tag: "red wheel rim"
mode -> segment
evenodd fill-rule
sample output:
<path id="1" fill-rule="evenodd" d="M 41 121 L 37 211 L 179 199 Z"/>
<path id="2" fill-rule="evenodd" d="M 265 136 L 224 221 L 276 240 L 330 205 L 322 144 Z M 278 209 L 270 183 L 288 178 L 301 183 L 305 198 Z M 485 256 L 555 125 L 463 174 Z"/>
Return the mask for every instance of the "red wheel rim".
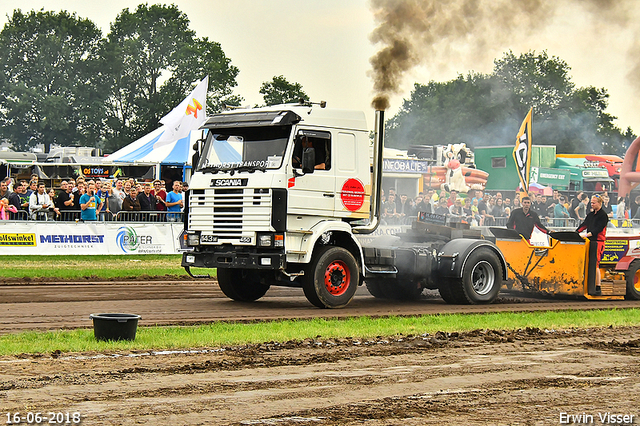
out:
<path id="1" fill-rule="evenodd" d="M 640 292 L 640 270 L 638 270 L 634 275 L 633 281 L 634 285 L 634 289 L 639 292 Z"/>
<path id="2" fill-rule="evenodd" d="M 324 282 L 328 292 L 334 296 L 340 296 L 346 292 L 350 284 L 350 271 L 346 264 L 343 261 L 337 260 L 329 264 L 325 272 Z"/>

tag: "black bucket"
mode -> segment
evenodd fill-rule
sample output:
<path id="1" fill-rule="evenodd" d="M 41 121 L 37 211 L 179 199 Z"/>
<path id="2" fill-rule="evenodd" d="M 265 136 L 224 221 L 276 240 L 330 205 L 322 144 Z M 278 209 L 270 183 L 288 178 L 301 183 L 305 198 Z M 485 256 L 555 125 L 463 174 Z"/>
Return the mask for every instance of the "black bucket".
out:
<path id="1" fill-rule="evenodd" d="M 141 317 L 135 314 L 117 313 L 101 313 L 99 314 L 91 314 L 90 317 L 93 321 L 94 331 L 95 338 L 100 341 L 113 340 L 129 340 L 133 341 L 135 339 L 138 321 Z"/>

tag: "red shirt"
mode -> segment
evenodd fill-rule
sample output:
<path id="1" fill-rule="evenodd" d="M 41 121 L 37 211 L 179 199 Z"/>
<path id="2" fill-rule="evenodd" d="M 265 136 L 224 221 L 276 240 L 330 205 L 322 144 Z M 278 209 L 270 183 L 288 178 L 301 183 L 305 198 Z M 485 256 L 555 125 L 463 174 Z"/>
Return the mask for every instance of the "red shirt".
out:
<path id="1" fill-rule="evenodd" d="M 159 190 L 156 195 L 155 190 L 152 189 L 151 194 L 156 196 L 157 199 L 161 199 L 166 202 L 166 198 L 167 192 L 163 189 Z M 166 211 L 166 207 L 164 203 L 157 201 L 156 204 L 156 211 Z"/>

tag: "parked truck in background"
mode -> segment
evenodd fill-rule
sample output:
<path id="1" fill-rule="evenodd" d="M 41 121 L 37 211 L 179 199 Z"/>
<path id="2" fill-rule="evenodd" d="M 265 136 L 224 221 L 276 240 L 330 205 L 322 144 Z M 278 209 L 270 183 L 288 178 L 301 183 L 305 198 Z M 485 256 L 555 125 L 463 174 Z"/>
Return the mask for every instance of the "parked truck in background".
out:
<path id="1" fill-rule="evenodd" d="M 612 191 L 617 187 L 616 183 L 617 177 L 610 175 L 611 170 L 605 167 L 602 162 L 594 160 L 587 160 L 585 156 L 570 154 L 556 154 L 556 147 L 551 145 L 533 145 L 531 159 L 531 181 L 563 191 Z M 480 169 L 489 173 L 485 189 L 489 191 L 514 191 L 518 185 L 519 179 L 513 156 L 513 146 L 503 146 L 479 147 L 474 148 L 476 165 Z M 593 156 L 599 158 L 609 156 Z"/>
<path id="2" fill-rule="evenodd" d="M 188 251 L 183 254 L 182 265 L 192 277 L 191 268 L 217 268 L 217 279 L 222 292 L 231 299 L 245 302 L 260 299 L 272 285 L 302 288 L 309 302 L 320 308 L 342 308 L 351 301 L 358 285 L 366 284 L 373 296 L 385 298 L 418 298 L 424 288 L 438 289 L 448 303 L 488 303 L 494 300 L 507 273 L 506 262 L 497 247 L 474 230 L 452 228 L 429 222 L 426 215 L 405 234 L 381 237 L 365 245 L 357 237 L 371 234 L 379 224 L 384 118 L 382 110 L 376 116 L 373 168 L 370 161 L 370 138 L 364 113 L 329 109 L 316 104 L 300 104 L 228 111 L 210 116 L 202 127 L 208 135 L 197 146 L 185 211 L 185 235 Z"/>

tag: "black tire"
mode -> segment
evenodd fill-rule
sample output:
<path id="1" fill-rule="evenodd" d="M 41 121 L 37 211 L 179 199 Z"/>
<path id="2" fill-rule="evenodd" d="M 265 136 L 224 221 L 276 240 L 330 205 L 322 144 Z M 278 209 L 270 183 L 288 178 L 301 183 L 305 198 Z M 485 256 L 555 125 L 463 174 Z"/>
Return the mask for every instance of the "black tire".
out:
<path id="1" fill-rule="evenodd" d="M 401 281 L 395 278 L 378 278 L 376 279 L 370 279 L 366 281 L 367 288 L 372 295 L 377 298 L 396 300 L 419 300 L 422 293 L 422 289 L 415 281 Z"/>
<path id="2" fill-rule="evenodd" d="M 217 268 L 217 278 L 220 289 L 226 296 L 233 300 L 243 302 L 251 302 L 259 299 L 265 295 L 270 286 L 262 283 L 260 275 L 258 271 L 241 269 Z"/>
<path id="3" fill-rule="evenodd" d="M 354 256 L 347 250 L 341 247 L 328 246 L 319 248 L 305 272 L 303 283 L 303 289 L 306 297 L 313 305 L 322 308 L 340 308 L 346 306 L 352 299 L 357 289 L 360 277 L 359 268 Z"/>
<path id="4" fill-rule="evenodd" d="M 626 281 L 626 290 L 625 299 L 630 300 L 640 300 L 640 260 L 633 260 L 628 269 L 625 273 Z"/>
<path id="5" fill-rule="evenodd" d="M 465 263 L 462 278 L 450 281 L 450 287 L 453 299 L 456 304 L 487 304 L 493 302 L 499 293 L 502 283 L 502 273 L 501 264 L 496 254 L 492 250 L 484 248 L 479 248 L 472 252 Z"/>
<path id="6" fill-rule="evenodd" d="M 448 281 L 446 282 L 438 289 L 441 297 L 447 304 L 462 304 L 462 300 L 461 302 L 458 298 L 456 298 L 452 291 L 451 286 Z"/>
<path id="7" fill-rule="evenodd" d="M 384 279 L 368 279 L 364 282 L 370 294 L 376 298 L 386 299 L 387 297 L 383 289 L 384 283 Z"/>

